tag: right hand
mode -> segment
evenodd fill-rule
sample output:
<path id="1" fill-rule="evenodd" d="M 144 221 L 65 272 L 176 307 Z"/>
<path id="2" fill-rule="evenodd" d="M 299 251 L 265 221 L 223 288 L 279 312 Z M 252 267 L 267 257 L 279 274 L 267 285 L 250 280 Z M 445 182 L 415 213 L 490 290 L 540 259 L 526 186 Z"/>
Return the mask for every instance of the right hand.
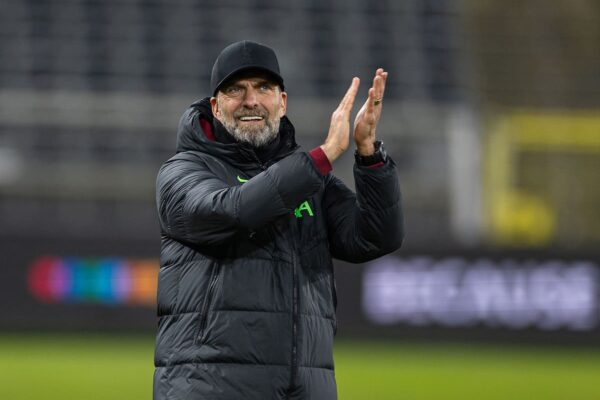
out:
<path id="1" fill-rule="evenodd" d="M 325 143 L 320 146 L 331 163 L 332 163 L 342 154 L 346 151 L 349 145 L 350 122 L 349 121 L 351 112 L 360 82 L 359 78 L 354 77 L 350 86 L 339 105 L 333 113 L 331 119 L 330 128 Z"/>

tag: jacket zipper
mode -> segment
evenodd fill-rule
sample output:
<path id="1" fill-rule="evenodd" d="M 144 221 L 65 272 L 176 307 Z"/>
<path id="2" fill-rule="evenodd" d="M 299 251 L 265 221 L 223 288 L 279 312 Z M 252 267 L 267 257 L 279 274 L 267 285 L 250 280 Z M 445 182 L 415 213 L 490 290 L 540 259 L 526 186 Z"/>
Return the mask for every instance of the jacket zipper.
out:
<path id="1" fill-rule="evenodd" d="M 293 242 L 292 251 L 292 343 L 291 364 L 290 383 L 289 390 L 292 390 L 295 385 L 295 381 L 298 369 L 298 346 L 299 302 L 298 264 L 297 259 L 297 255 L 295 243 L 295 234 L 297 231 L 296 221 L 292 221 L 292 244 Z"/>
<path id="2" fill-rule="evenodd" d="M 212 299 L 212 294 L 216 285 L 219 276 L 218 272 L 220 268 L 216 264 L 212 270 L 208 288 L 201 312 L 201 318 L 200 322 L 199 331 L 196 337 L 195 342 L 197 344 L 202 343 L 205 339 L 205 331 L 206 329 L 208 309 Z"/>
<path id="3" fill-rule="evenodd" d="M 298 362 L 297 348 L 298 344 L 298 324 L 299 310 L 298 287 L 297 266 L 295 249 L 292 255 L 293 267 L 293 275 L 292 279 L 293 283 L 293 291 L 292 318 L 293 322 L 292 329 L 292 354 L 291 367 L 290 388 L 294 387 L 295 380 L 296 374 L 297 376 Z"/>

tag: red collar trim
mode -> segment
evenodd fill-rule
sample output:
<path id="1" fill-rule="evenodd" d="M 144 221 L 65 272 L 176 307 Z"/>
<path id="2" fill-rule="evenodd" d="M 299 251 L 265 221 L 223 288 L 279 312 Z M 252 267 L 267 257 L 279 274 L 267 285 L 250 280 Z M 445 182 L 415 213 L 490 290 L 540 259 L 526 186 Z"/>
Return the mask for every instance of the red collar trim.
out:
<path id="1" fill-rule="evenodd" d="M 205 135 L 209 140 L 214 141 L 215 141 L 215 138 L 211 124 L 205 119 L 199 118 L 199 121 L 202 129 Z"/>

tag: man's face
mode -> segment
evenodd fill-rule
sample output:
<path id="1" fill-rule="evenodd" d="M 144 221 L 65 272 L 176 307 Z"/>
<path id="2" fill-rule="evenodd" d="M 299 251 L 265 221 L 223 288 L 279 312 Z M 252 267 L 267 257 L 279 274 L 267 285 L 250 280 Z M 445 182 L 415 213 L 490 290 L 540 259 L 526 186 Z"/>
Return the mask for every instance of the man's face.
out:
<path id="1" fill-rule="evenodd" d="M 255 147 L 260 147 L 268 143 L 277 136 L 281 117 L 285 115 L 287 94 L 281 91 L 277 83 L 272 81 L 267 74 L 254 72 L 250 75 L 243 75 L 225 84 L 214 97 L 210 99 L 213 114 L 238 141 L 248 143 Z"/>

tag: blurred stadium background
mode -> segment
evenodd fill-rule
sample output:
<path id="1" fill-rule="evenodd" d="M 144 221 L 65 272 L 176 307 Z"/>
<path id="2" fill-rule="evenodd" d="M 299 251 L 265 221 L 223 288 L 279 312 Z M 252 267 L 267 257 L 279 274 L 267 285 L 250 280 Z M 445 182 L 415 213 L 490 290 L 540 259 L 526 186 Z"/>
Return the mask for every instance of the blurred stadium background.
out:
<path id="1" fill-rule="evenodd" d="M 331 114 L 353 75 L 367 81 L 379 65 L 390 71 L 380 135 L 398 165 L 403 189 L 407 236 L 403 251 L 367 265 L 336 264 L 339 305 L 337 368 L 341 399 L 417 399 L 492 398 L 600 399 L 596 382 L 600 372 L 600 111 L 600 0 L 384 0 L 228 1 L 158 0 L 0 0 L 0 296 L 0 399 L 150 398 L 159 237 L 154 201 L 156 170 L 174 151 L 176 125 L 183 110 L 194 100 L 207 95 L 212 61 L 225 45 L 244 38 L 266 43 L 277 50 L 290 99 L 288 114 L 297 127 L 298 140 L 306 149 L 322 143 Z M 351 185 L 352 154 L 346 154 L 335 166 L 335 173 Z"/>

